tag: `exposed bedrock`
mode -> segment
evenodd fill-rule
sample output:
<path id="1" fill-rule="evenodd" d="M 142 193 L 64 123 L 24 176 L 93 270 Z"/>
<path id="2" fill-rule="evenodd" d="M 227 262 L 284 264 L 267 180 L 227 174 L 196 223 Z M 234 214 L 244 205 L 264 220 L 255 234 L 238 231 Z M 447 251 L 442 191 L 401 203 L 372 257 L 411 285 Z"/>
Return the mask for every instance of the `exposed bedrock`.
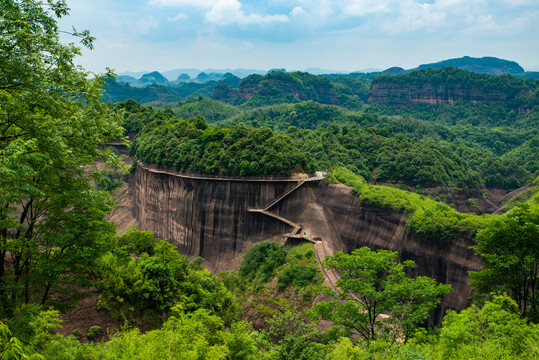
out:
<path id="1" fill-rule="evenodd" d="M 156 236 L 167 239 L 178 247 L 181 253 L 194 257 L 199 256 L 205 259 L 205 264 L 210 271 L 235 270 L 239 256 L 254 244 L 263 240 L 277 236 L 287 231 L 289 226 L 269 217 L 247 212 L 248 208 L 263 207 L 295 183 L 283 182 L 239 182 L 193 179 L 155 173 L 139 168 L 134 175 L 130 177 L 128 196 L 132 204 L 131 213 L 140 229 L 153 231 Z"/>
<path id="2" fill-rule="evenodd" d="M 480 267 L 480 260 L 469 247 L 473 244 L 470 239 L 463 239 L 443 242 L 434 240 L 427 240 L 408 231 L 406 226 L 407 216 L 395 212 L 364 205 L 355 197 L 350 195 L 350 188 L 343 185 L 321 185 L 319 189 L 319 198 L 334 216 L 335 223 L 347 253 L 362 246 L 367 246 L 372 249 L 385 249 L 399 252 L 400 260 L 413 260 L 418 266 L 413 275 L 428 276 L 452 285 L 454 291 L 445 297 L 437 319 L 449 308 L 456 309 L 461 309 L 469 305 L 469 298 L 473 293 L 473 289 L 468 285 L 469 281 L 468 270 L 478 271 Z"/>
<path id="3" fill-rule="evenodd" d="M 241 255 L 255 243 L 269 239 L 281 240 L 281 235 L 291 230 L 290 226 L 274 218 L 261 213 L 247 212 L 249 208 L 264 208 L 298 183 L 273 181 L 261 182 L 209 180 L 194 179 L 155 173 L 139 168 L 130 178 L 128 191 L 120 206 L 115 209 L 112 218 L 121 218 L 128 223 L 137 223 L 140 229 L 153 231 L 156 236 L 167 239 L 178 247 L 180 252 L 193 257 L 200 256 L 204 258 L 206 267 L 214 272 L 236 269 Z M 314 238 L 321 237 L 330 252 L 340 251 L 349 252 L 356 248 L 367 246 L 374 249 L 386 249 L 399 252 L 401 260 L 414 260 L 419 267 L 413 271 L 418 275 L 426 275 L 453 286 L 453 292 L 445 298 L 441 311 L 448 308 L 463 309 L 469 302 L 468 297 L 472 294 L 467 271 L 479 269 L 479 260 L 468 247 L 472 244 L 469 239 L 449 242 L 428 241 L 407 231 L 405 215 L 364 205 L 355 197 L 350 194 L 350 188 L 343 185 L 327 185 L 315 181 L 305 183 L 268 210 L 304 227 L 301 231 Z M 130 222 L 125 219 L 130 216 L 134 219 Z"/>

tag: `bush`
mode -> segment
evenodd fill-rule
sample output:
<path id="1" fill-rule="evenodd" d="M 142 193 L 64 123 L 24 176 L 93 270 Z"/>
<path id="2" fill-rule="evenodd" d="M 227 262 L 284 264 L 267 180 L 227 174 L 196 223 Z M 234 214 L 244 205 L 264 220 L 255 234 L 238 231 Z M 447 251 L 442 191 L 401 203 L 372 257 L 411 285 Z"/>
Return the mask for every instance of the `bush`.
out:
<path id="1" fill-rule="evenodd" d="M 78 339 L 80 340 L 82 337 L 82 333 L 80 329 L 77 328 L 75 329 L 71 332 L 71 336 L 72 335 Z"/>
<path id="2" fill-rule="evenodd" d="M 284 264 L 286 259 L 286 252 L 282 246 L 274 242 L 265 241 L 254 245 L 245 253 L 243 260 L 239 267 L 238 272 L 242 278 L 250 280 L 254 282 L 266 283 L 276 275 L 276 269 Z"/>
<path id="3" fill-rule="evenodd" d="M 96 340 L 102 336 L 103 332 L 102 328 L 99 326 L 95 325 L 90 327 L 86 335 L 87 339 L 91 341 L 95 341 Z"/>
<path id="4" fill-rule="evenodd" d="M 319 271 L 316 266 L 309 266 L 293 264 L 292 265 L 285 267 L 279 276 L 278 281 L 278 290 L 280 291 L 284 290 L 287 286 L 292 285 L 295 287 L 302 287 L 306 286 L 310 284 L 314 284 L 318 283 L 319 277 L 318 278 Z"/>

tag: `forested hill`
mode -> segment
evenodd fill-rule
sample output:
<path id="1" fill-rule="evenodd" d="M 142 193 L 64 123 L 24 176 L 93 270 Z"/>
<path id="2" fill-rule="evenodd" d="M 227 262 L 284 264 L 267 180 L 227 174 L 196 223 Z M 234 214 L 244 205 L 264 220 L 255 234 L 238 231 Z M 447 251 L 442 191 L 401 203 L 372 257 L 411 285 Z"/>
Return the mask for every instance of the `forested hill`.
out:
<path id="1" fill-rule="evenodd" d="M 434 63 L 422 64 L 416 69 L 439 69 L 443 67 L 454 67 L 469 71 L 494 75 L 511 74 L 520 74 L 524 73 L 524 70 L 517 62 L 501 59 L 494 57 L 488 57 L 476 58 L 465 56 L 460 58 L 450 59 Z"/>
<path id="2" fill-rule="evenodd" d="M 198 173 L 248 176 L 273 175 L 289 175 L 293 172 L 309 173 L 314 170 L 312 157 L 300 151 L 288 137 L 281 135 L 274 135 L 269 128 L 251 128 L 241 125 L 225 128 L 208 126 L 202 117 L 198 116 L 189 120 L 185 120 L 172 117 L 154 121 L 145 126 L 142 131 L 132 144 L 131 152 L 139 159 L 147 163 L 169 166 L 184 172 L 189 171 Z"/>
<path id="3" fill-rule="evenodd" d="M 168 83 L 156 84 L 149 84 L 145 87 L 135 87 L 123 82 L 119 82 L 112 78 L 106 78 L 105 92 L 103 97 L 103 101 L 114 103 L 124 101 L 128 99 L 132 99 L 141 103 L 147 103 L 156 101 L 165 102 L 175 102 L 187 98 L 201 95 L 210 97 L 217 82 L 214 81 L 204 83 L 188 82 L 182 82 L 172 86 Z"/>
<path id="4" fill-rule="evenodd" d="M 251 107 L 271 105 L 281 103 L 294 103 L 309 100 L 324 104 L 338 105 L 348 107 L 356 107 L 367 101 L 368 82 L 359 78 L 343 77 L 335 77 L 331 79 L 302 72 L 289 73 L 274 71 L 264 76 L 258 75 L 251 75 L 243 79 L 239 84 L 240 88 L 236 89 L 222 82 L 218 83 L 212 95 L 214 99 L 238 105 L 242 105 Z"/>
<path id="5" fill-rule="evenodd" d="M 233 105 L 251 108 L 287 103 L 298 103 L 304 101 L 314 101 L 321 104 L 335 105 L 349 109 L 359 109 L 367 103 L 382 103 L 394 106 L 413 106 L 420 103 L 435 104 L 463 102 L 484 103 L 493 103 L 522 112 L 531 110 L 538 102 L 537 94 L 538 81 L 529 78 L 523 79 L 507 75 L 495 76 L 472 72 L 451 67 L 444 67 L 440 69 L 422 69 L 398 75 L 392 75 L 379 73 L 365 74 L 334 74 L 319 76 L 307 73 L 274 71 L 264 75 L 253 74 L 241 79 L 229 74 L 224 74 L 218 81 L 214 80 L 205 82 L 191 81 L 179 81 L 167 82 L 158 72 L 150 73 L 136 82 L 140 84 L 136 86 L 108 78 L 104 101 L 115 102 L 133 99 L 140 103 L 165 102 L 175 102 L 198 96 L 205 96 Z M 151 83 L 152 78 L 157 83 Z"/>
<path id="6" fill-rule="evenodd" d="M 463 102 L 482 103 L 496 103 L 520 111 L 528 111 L 539 103 L 537 94 L 538 82 L 531 79 L 520 79 L 509 76 L 494 76 L 462 70 L 452 67 L 445 67 L 437 70 L 431 69 L 425 69 L 399 75 L 382 75 L 373 80 L 369 94 L 369 103 L 382 103 L 395 106 L 411 106 L 418 103 L 434 104 Z"/>
<path id="7" fill-rule="evenodd" d="M 391 183 L 427 187 L 444 186 L 467 191 L 482 186 L 512 190 L 531 182 L 538 175 L 537 142 L 532 136 L 538 133 L 533 124 L 539 122 L 535 112 L 522 115 L 507 128 L 500 124 L 511 117 L 503 112 L 490 115 L 485 107 L 452 108 L 441 111 L 437 118 L 429 109 L 416 109 L 415 116 L 431 115 L 431 121 L 424 121 L 408 117 L 398 118 L 362 112 L 347 112 L 338 107 L 306 102 L 289 105 L 280 105 L 262 109 L 246 110 L 206 98 L 195 98 L 164 111 L 142 106 L 132 101 L 115 105 L 126 110 L 124 127 L 128 133 L 138 134 L 131 151 L 142 161 L 170 166 L 185 171 L 247 175 L 260 175 L 293 171 L 326 170 L 339 166 L 345 166 L 373 182 Z M 456 116 L 462 122 L 455 126 L 440 124 L 440 119 L 452 120 L 449 116 Z M 209 123 L 220 124 L 223 128 L 208 126 L 196 114 L 205 115 Z M 485 123 L 480 126 L 469 124 L 478 116 L 485 117 Z M 393 108 L 370 108 L 369 111 L 388 112 Z M 284 169 L 274 166 L 277 161 L 284 162 Z M 492 128 L 488 121 L 495 121 Z"/>
<path id="8" fill-rule="evenodd" d="M 144 87 L 135 86 L 109 78 L 105 90 L 104 100 L 108 102 L 118 102 L 133 99 L 140 103 L 161 102 L 173 102 L 201 95 L 214 98 L 223 102 L 246 107 L 266 106 L 283 103 L 296 103 L 302 101 L 310 100 L 325 104 L 339 105 L 348 108 L 357 108 L 366 103 L 368 95 L 369 85 L 367 81 L 356 75 L 319 76 L 301 72 L 288 73 L 277 71 L 273 71 L 264 76 L 255 74 L 250 75 L 241 80 L 233 75 L 223 75 L 219 81 L 197 82 L 187 82 L 183 81 L 151 83 Z M 160 78 L 157 74 L 152 73 L 143 79 Z"/>

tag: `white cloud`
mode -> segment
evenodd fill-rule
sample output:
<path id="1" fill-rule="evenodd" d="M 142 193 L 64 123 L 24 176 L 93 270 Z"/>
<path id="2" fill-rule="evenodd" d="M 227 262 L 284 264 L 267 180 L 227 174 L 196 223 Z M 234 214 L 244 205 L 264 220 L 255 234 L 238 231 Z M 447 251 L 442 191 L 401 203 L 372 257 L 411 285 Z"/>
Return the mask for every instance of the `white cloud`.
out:
<path id="1" fill-rule="evenodd" d="M 157 28 L 160 22 L 154 18 L 150 16 L 151 17 L 145 17 L 137 21 L 136 26 L 137 32 L 144 34 L 148 33 L 151 29 L 156 28 Z"/>
<path id="2" fill-rule="evenodd" d="M 185 13 L 181 12 L 178 15 L 172 18 L 168 18 L 169 21 L 174 21 L 172 22 L 184 20 L 188 19 L 188 17 Z"/>
<path id="3" fill-rule="evenodd" d="M 512 7 L 528 6 L 537 4 L 537 0 L 503 0 L 503 3 Z"/>
<path id="4" fill-rule="evenodd" d="M 397 18 L 393 18 L 389 21 L 385 22 L 381 27 L 385 32 L 392 34 L 398 34 L 404 32 L 409 32 L 424 29 L 430 31 L 443 25 L 447 16 L 445 9 L 441 8 L 435 4 L 425 3 L 419 3 L 415 1 L 404 1 L 397 15 Z"/>
<path id="5" fill-rule="evenodd" d="M 207 22 L 213 23 L 219 25 L 223 25 L 238 24 L 243 25 L 250 24 L 279 23 L 288 22 L 289 18 L 285 15 L 268 15 L 250 14 L 246 15 L 241 9 L 241 3 L 237 0 L 219 0 L 217 4 L 206 14 L 205 18 Z"/>
<path id="6" fill-rule="evenodd" d="M 295 6 L 297 7 L 294 7 L 290 14 L 293 16 L 298 16 L 305 15 L 306 13 L 304 9 L 300 6 Z"/>
<path id="7" fill-rule="evenodd" d="M 388 1 L 355 0 L 351 1 L 347 1 L 348 4 L 345 5 L 344 8 L 345 13 L 352 16 L 362 16 L 375 13 L 385 13 L 390 11 L 390 5 Z"/>
<path id="8" fill-rule="evenodd" d="M 149 0 L 148 4 L 152 6 L 173 7 L 189 6 L 193 7 L 202 8 L 210 8 L 217 4 L 219 0 Z"/>

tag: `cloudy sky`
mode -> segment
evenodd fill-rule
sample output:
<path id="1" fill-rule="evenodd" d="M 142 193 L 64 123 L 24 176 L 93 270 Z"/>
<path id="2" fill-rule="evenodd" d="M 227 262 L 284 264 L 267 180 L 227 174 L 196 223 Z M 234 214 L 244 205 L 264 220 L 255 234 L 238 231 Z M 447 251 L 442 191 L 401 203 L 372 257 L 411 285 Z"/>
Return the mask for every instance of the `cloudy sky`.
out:
<path id="1" fill-rule="evenodd" d="M 384 69 L 393 66 L 412 68 L 420 64 L 468 55 L 473 57 L 494 56 L 516 61 L 527 70 L 539 70 L 539 1 L 534 0 L 267 0 L 67 0 L 72 16 L 60 20 L 61 28 L 69 30 L 73 24 L 78 30 L 89 29 L 97 39 L 94 52 L 84 51 L 84 56 L 78 62 L 88 70 L 101 73 L 108 66 L 119 72 L 132 71 L 165 71 L 180 68 L 238 68 L 302 70 L 311 67 L 349 71 L 355 71 L 370 68 Z"/>

